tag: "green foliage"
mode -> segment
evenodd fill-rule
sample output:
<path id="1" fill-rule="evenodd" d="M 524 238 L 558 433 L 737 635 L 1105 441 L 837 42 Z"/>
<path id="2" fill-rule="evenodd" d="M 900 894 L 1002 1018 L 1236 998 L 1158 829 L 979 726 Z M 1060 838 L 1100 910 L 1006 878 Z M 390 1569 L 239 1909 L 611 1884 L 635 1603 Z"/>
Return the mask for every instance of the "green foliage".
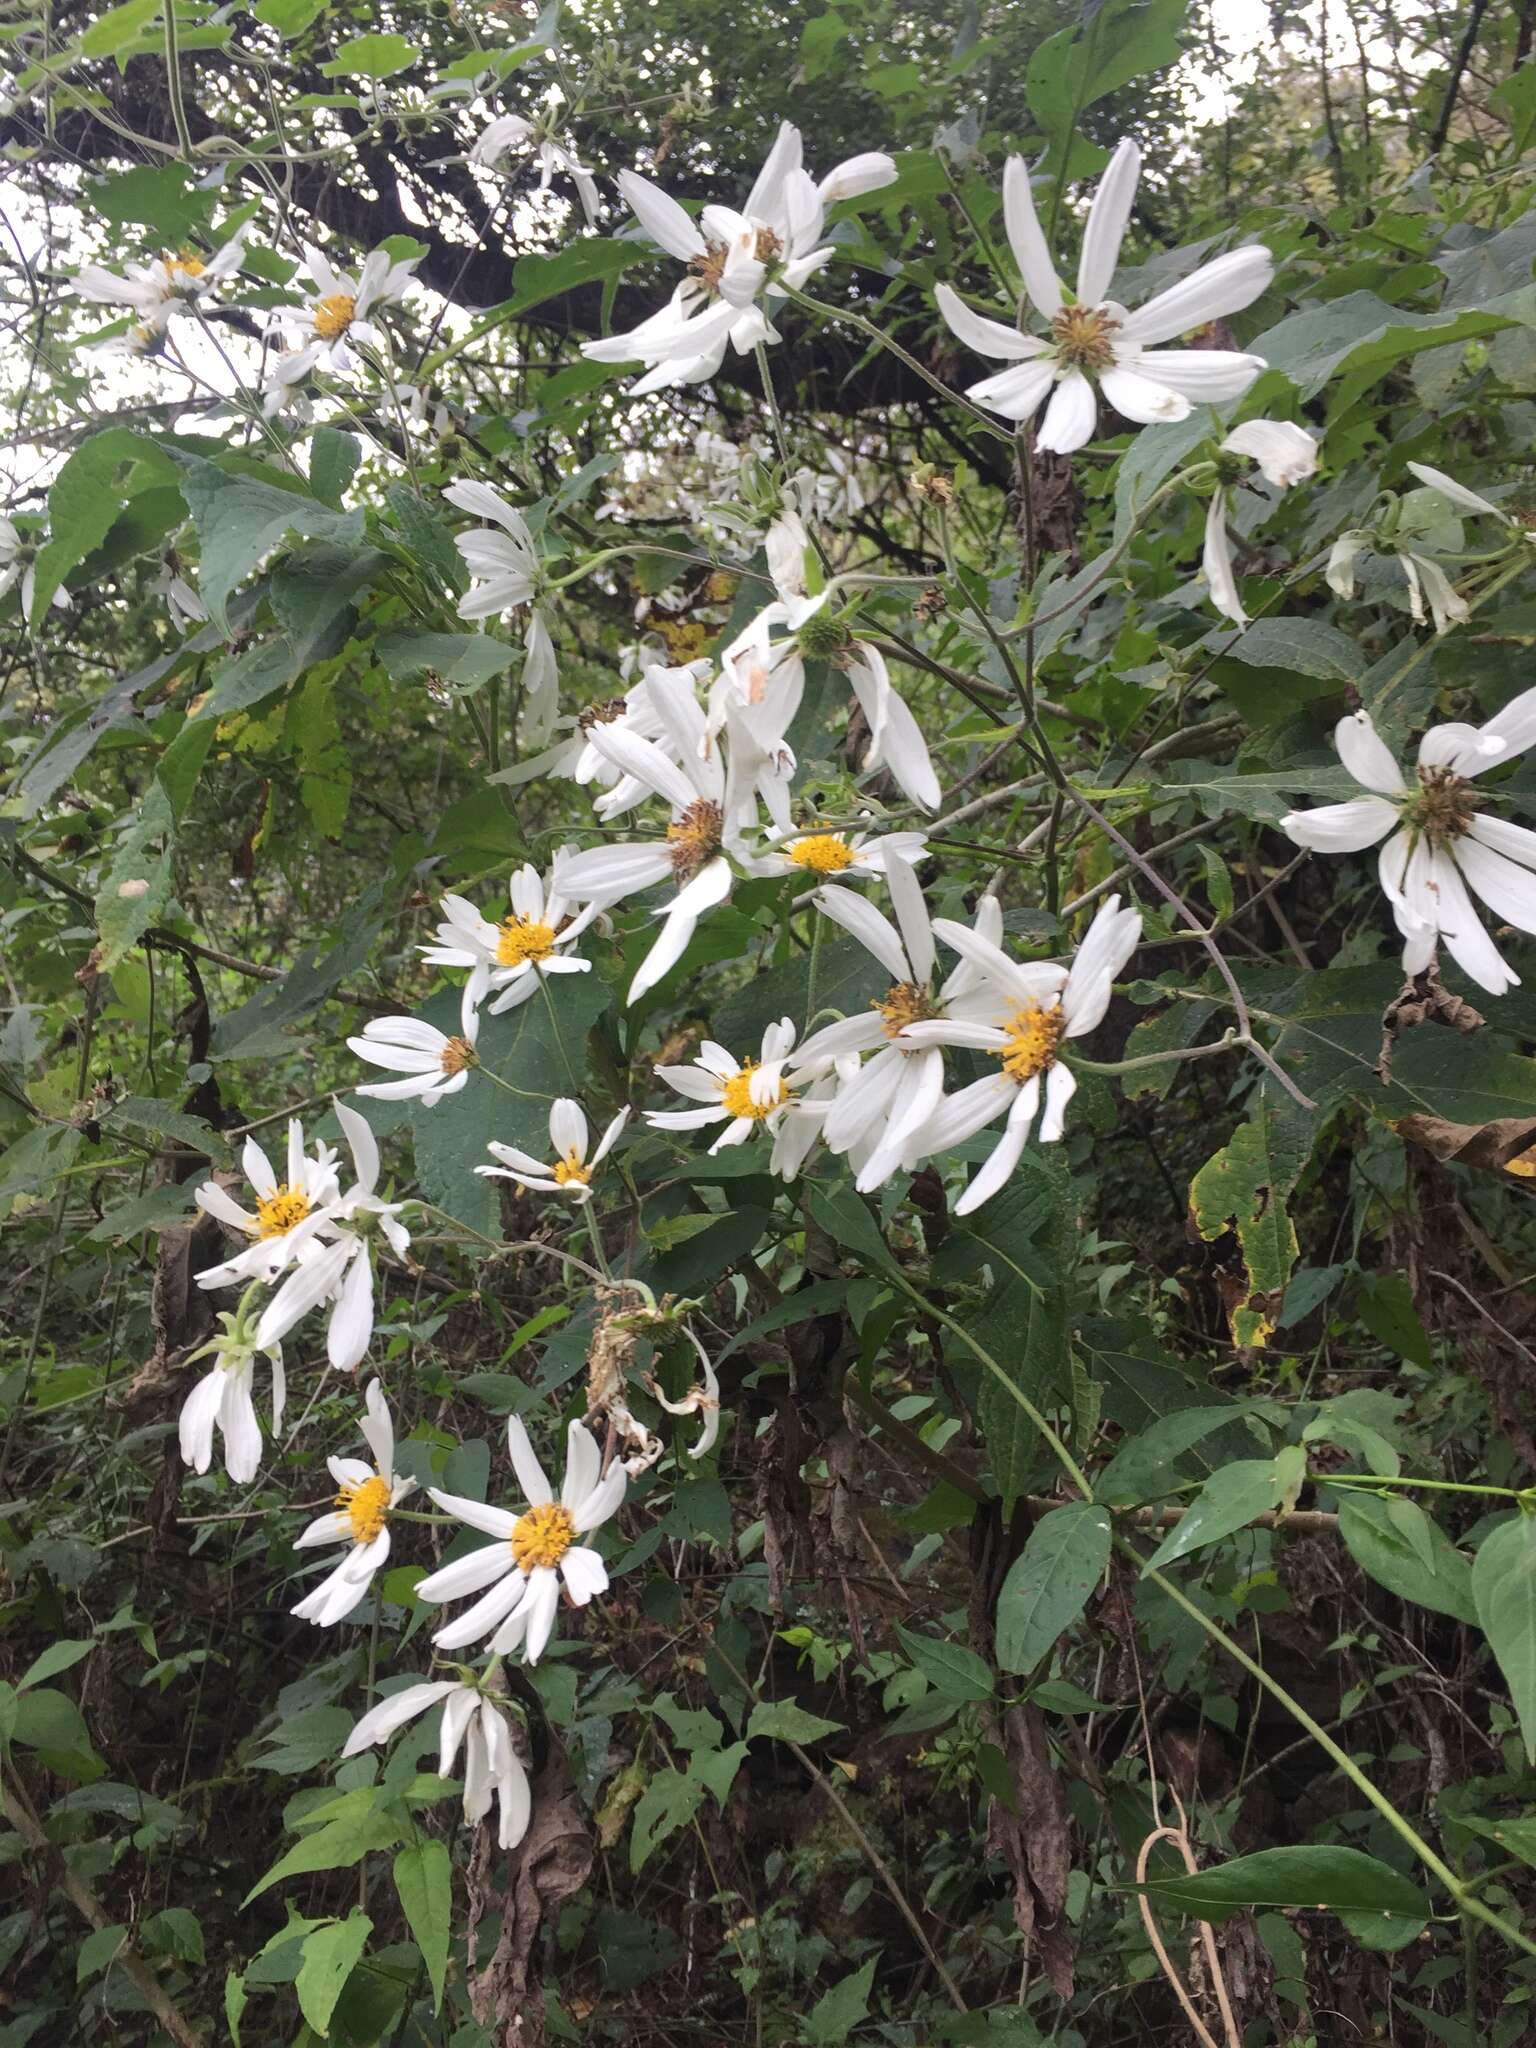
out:
<path id="1" fill-rule="evenodd" d="M 1535 81 L 1520 10 L 1368 6 L 1340 20 L 1281 8 L 1251 56 L 1227 60 L 1228 15 L 1182 0 L 586 4 L 539 11 L 74 1 L 6 26 L 10 453 L 0 551 L 0 1208 L 12 1313 L 0 1320 L 0 1547 L 11 1652 L 0 1687 L 7 1868 L 0 2044 L 210 2039 L 339 2048 L 489 2048 L 493 2039 L 1027 2048 L 1192 2037 L 1170 1977 L 1206 1920 L 1247 2048 L 1374 2035 L 1517 2048 L 1536 1978 L 1536 1477 L 1529 1426 L 1536 1006 L 1490 971 L 1444 871 L 1432 883 L 1438 957 L 1410 977 L 1374 847 L 1303 853 L 1290 814 L 1362 798 L 1336 734 L 1360 710 L 1404 767 L 1406 826 L 1437 859 L 1465 862 L 1468 813 L 1536 824 L 1521 707 L 1473 780 L 1414 753 L 1427 728 L 1477 729 L 1530 690 L 1536 383 Z M 1170 335 L 1195 401 L 1145 425 L 1103 403 L 1070 457 L 967 391 L 996 370 L 941 318 L 937 291 L 1053 345 L 1021 282 L 1002 166 L 1022 158 L 1046 241 L 1071 286 L 1099 171 L 1130 136 L 1144 159 L 1105 332 L 1212 259 L 1261 242 L 1275 259 L 1265 288 Z M 787 837 L 730 821 L 731 888 L 640 1002 L 626 1000 L 697 847 L 673 795 L 613 801 L 603 729 L 648 673 L 693 664 L 702 729 L 630 712 L 692 789 L 795 699 L 753 768 Z M 547 959 L 508 899 L 575 853 L 637 841 L 673 855 L 660 883 L 603 904 L 523 1002 L 465 1024 L 466 953 Z M 925 833 L 918 878 L 934 919 L 1002 918 L 1007 1004 L 942 934 L 927 987 L 816 904 L 912 905 L 838 843 Z M 790 219 L 719 248 L 787 114 L 816 177 L 889 150 L 890 182 L 829 197 L 817 265 L 780 293 Z M 945 1099 L 987 1090 L 993 1121 L 866 1163 L 927 1082 L 896 1031 L 948 1009 L 992 1024 L 942 1052 Z M 709 328 L 725 277 L 762 311 L 654 393 L 581 346 L 692 309 Z M 536 1657 L 511 1574 L 445 1603 L 432 1578 L 531 1558 L 536 1530 L 567 1576 Z M 1110 894 L 1141 921 L 1109 988 L 1050 1003 Z M 1469 911 L 1527 986 L 1535 920 L 1518 869 Z M 1318 469 L 1285 485 L 1219 444 L 1261 418 L 1315 441 Z M 674 195 L 706 240 L 681 259 L 623 210 L 623 170 Z M 387 1505 L 345 1478 L 377 1382 L 395 1433 Z M 283 1385 L 257 1325 L 340 1244 L 348 1279 L 283 1329 Z M 389 1543 L 322 1629 L 302 1615 L 375 1512 Z M 989 1199 L 963 1201 L 1034 1082 L 1052 1104 Z M 560 1493 L 571 1446 L 629 1477 L 606 1516 Z M 423 1679 L 462 1690 L 360 1748 L 356 1723 Z M 792 1023 L 781 1102 L 725 1071 Z M 863 1059 L 894 1082 L 858 1141 L 833 1139 Z M 403 1042 L 447 1092 L 360 1095 L 403 1074 L 366 1056 Z M 578 1525 L 522 1519 L 537 1500 L 513 1417 Z M 864 1039 L 843 1070 L 796 1064 L 823 1025 Z M 904 786 L 911 721 L 942 790 L 931 809 Z M 1261 357 L 1210 403 L 1211 349 Z M 493 162 L 474 147 L 497 114 L 531 122 Z M 368 1333 L 351 1371 L 327 1364 L 364 1303 Z M 504 1604 L 473 1641 L 453 1625 L 488 1589 Z M 1212 2039 L 1226 2027 L 1206 1969 L 1191 1994 Z M 470 482 L 500 495 L 494 523 L 445 494 Z M 550 1129 L 567 1100 L 587 1118 L 586 1153 Z M 288 1188 L 290 1117 L 317 1181 Z M 313 1214 L 289 1242 L 270 1212 L 300 1198 Z M 1493 503 L 1450 502 L 1410 461 Z M 648 1120 L 709 1102 L 703 1130 Z"/>

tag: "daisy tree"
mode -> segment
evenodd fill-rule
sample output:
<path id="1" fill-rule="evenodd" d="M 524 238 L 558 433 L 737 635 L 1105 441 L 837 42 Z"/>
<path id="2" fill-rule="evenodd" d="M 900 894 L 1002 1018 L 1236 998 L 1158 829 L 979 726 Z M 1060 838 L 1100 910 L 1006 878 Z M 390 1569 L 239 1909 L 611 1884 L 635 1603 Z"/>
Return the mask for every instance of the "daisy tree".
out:
<path id="1" fill-rule="evenodd" d="M 1265 18 L 1192 0 L 545 8 L 82 3 L 15 17 L 3 100 L 7 435 L 0 526 L 0 1204 L 11 1312 L 0 1327 L 3 1808 L 16 1895 L 0 1908 L 1 2040 L 469 2047 L 571 2040 L 1292 2042 L 1350 2036 L 1522 2040 L 1536 1956 L 1536 1449 L 1530 1424 L 1536 853 L 1530 24 L 1472 4 Z"/>

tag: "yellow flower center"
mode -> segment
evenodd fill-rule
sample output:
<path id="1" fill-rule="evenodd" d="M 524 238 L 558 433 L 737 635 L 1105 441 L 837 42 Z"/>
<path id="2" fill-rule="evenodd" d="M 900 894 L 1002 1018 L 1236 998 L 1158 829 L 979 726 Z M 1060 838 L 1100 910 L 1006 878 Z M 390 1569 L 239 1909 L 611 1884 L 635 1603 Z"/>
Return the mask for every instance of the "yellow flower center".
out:
<path id="1" fill-rule="evenodd" d="M 546 923 L 510 914 L 500 925 L 496 951 L 498 964 L 507 967 L 541 961 L 554 951 L 557 935 L 555 929 Z"/>
<path id="2" fill-rule="evenodd" d="M 181 279 L 194 280 L 204 274 L 205 264 L 194 249 L 184 248 L 175 254 L 166 254 L 162 261 L 169 281 L 174 285 Z"/>
<path id="3" fill-rule="evenodd" d="M 388 1519 L 391 1501 L 391 1483 L 385 1477 L 376 1475 L 363 1482 L 343 1484 L 336 1498 L 336 1505 L 348 1518 L 354 1542 L 360 1544 L 370 1543 L 381 1533 Z"/>
<path id="4" fill-rule="evenodd" d="M 1058 1004 L 1044 1007 L 1032 1000 L 1018 1009 L 1008 1021 L 1006 1043 L 996 1051 L 1005 1073 L 1021 1086 L 1053 1064 L 1066 1019 Z"/>
<path id="5" fill-rule="evenodd" d="M 440 1066 L 445 1075 L 453 1077 L 477 1063 L 477 1055 L 474 1047 L 464 1037 L 454 1036 L 447 1040 L 440 1057 Z"/>
<path id="6" fill-rule="evenodd" d="M 590 1182 L 593 1168 L 579 1159 L 573 1148 L 554 1166 L 553 1176 L 558 1185 L 564 1186 L 574 1184 L 586 1185 Z"/>
<path id="7" fill-rule="evenodd" d="M 515 1564 L 526 1572 L 536 1568 L 556 1566 L 573 1544 L 576 1534 L 573 1518 L 567 1509 L 557 1504 L 535 1506 L 517 1520 L 510 1538 Z"/>
<path id="8" fill-rule="evenodd" d="M 314 325 L 317 336 L 324 341 L 333 341 L 345 333 L 351 325 L 355 315 L 355 298 L 350 294 L 339 292 L 320 297 L 314 305 Z"/>
<path id="9" fill-rule="evenodd" d="M 786 857 L 796 865 L 820 874 L 830 874 L 844 871 L 854 863 L 855 855 L 845 838 L 835 833 L 815 833 L 794 841 L 785 848 Z"/>
<path id="10" fill-rule="evenodd" d="M 719 849 L 723 825 L 723 813 L 719 805 L 707 799 L 698 799 L 685 810 L 681 817 L 667 827 L 667 839 L 671 845 L 673 871 L 680 883 L 694 876 Z"/>
<path id="11" fill-rule="evenodd" d="M 918 983 L 897 983 L 889 988 L 884 999 L 871 1005 L 882 1015 L 884 1034 L 893 1039 L 897 1039 L 906 1025 L 933 1018 L 937 1013 L 926 986 Z M 919 1048 L 908 1046 L 902 1050 L 911 1051 Z"/>
<path id="12" fill-rule="evenodd" d="M 256 1204 L 258 1224 L 256 1234 L 259 1239 L 266 1240 L 282 1236 L 298 1225 L 310 1214 L 311 1206 L 308 1196 L 303 1190 L 281 1183 L 266 1197 L 259 1197 Z"/>
<path id="13" fill-rule="evenodd" d="M 1102 370 L 1111 366 L 1115 360 L 1112 336 L 1121 324 L 1098 308 L 1075 305 L 1063 307 L 1052 320 L 1052 334 L 1059 360 L 1068 366 L 1082 370 Z"/>
<path id="14" fill-rule="evenodd" d="M 758 1063 L 749 1060 L 736 1075 L 724 1082 L 721 1101 L 732 1117 L 762 1122 L 789 1100 L 790 1090 L 781 1078 L 776 1097 L 764 1103 L 754 1100 L 751 1090 L 752 1078 Z"/>

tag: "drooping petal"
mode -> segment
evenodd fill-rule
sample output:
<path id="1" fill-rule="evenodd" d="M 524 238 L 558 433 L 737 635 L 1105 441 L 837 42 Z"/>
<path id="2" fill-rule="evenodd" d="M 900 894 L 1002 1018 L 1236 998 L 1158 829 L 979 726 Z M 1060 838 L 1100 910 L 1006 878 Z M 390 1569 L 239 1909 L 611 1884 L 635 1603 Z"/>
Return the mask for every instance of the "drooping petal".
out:
<path id="1" fill-rule="evenodd" d="M 1202 568 L 1213 604 L 1222 615 L 1239 626 L 1246 626 L 1250 618 L 1245 610 L 1237 587 L 1226 526 L 1227 496 L 1225 489 L 1219 487 L 1209 500 L 1204 526 Z"/>
<path id="2" fill-rule="evenodd" d="M 1397 825 L 1397 809 L 1380 797 L 1372 796 L 1285 814 L 1279 821 L 1280 828 L 1298 845 L 1329 853 L 1357 852 L 1377 843 Z"/>
<path id="3" fill-rule="evenodd" d="M 1027 336 L 1002 322 L 976 312 L 946 283 L 935 286 L 935 301 L 944 320 L 956 337 L 975 352 L 999 360 L 1020 361 L 1039 356 L 1047 345 L 1042 340 Z"/>
<path id="4" fill-rule="evenodd" d="M 1042 358 L 1031 362 L 1023 362 L 967 387 L 967 397 L 1013 421 L 1022 422 L 1032 419 L 1050 391 L 1055 377 L 1054 358 Z"/>
<path id="5" fill-rule="evenodd" d="M 1093 385 L 1081 371 L 1074 369 L 1061 378 L 1047 408 L 1038 435 L 1038 445 L 1043 451 L 1060 454 L 1071 454 L 1091 440 L 1097 424 L 1097 405 Z"/>
<path id="6" fill-rule="evenodd" d="M 1468 885 L 1498 918 L 1527 933 L 1536 935 L 1536 873 L 1502 855 L 1469 834 L 1455 843 L 1454 859 Z"/>
<path id="7" fill-rule="evenodd" d="M 1448 849 L 1434 848 L 1429 855 L 1430 883 L 1440 906 L 1437 920 L 1442 943 L 1466 975 L 1489 993 L 1498 997 L 1519 984 L 1519 978 L 1502 958 L 1474 908 L 1454 859 Z"/>

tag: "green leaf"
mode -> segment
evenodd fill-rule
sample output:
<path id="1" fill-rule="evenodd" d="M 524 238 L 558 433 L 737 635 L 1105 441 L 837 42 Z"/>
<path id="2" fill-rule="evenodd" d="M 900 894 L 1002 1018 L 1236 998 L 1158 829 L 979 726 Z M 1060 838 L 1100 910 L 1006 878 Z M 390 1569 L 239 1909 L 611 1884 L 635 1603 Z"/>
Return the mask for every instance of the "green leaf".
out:
<path id="1" fill-rule="evenodd" d="M 1492 1821 L 1458 1812 L 1453 1816 L 1455 1825 L 1493 1843 L 1508 1854 L 1517 1858 L 1536 1869 L 1536 1818 L 1514 1817 Z"/>
<path id="2" fill-rule="evenodd" d="M 328 425 L 322 425 L 315 430 L 310 442 L 309 481 L 315 496 L 329 506 L 339 510 L 343 495 L 356 473 L 361 461 L 361 445 L 356 436 Z"/>
<path id="3" fill-rule="evenodd" d="M 22 1691 L 70 1668 L 97 1647 L 94 1639 L 61 1639 L 52 1644 L 35 1659 L 17 1683 L 18 1690 Z"/>
<path id="4" fill-rule="evenodd" d="M 181 1907 L 168 1907 L 144 1920 L 141 1931 L 143 1945 L 149 1953 L 167 1955 L 183 1961 L 201 1965 L 205 1962 L 204 1939 L 199 1921 L 191 1911 Z"/>
<path id="5" fill-rule="evenodd" d="M 373 1924 L 367 1914 L 353 1913 L 344 1921 L 333 1922 L 310 1933 L 302 1943 L 303 1960 L 294 1986 L 305 2021 L 322 2037 L 329 2033 L 331 2018 L 345 1982 L 364 1952 Z"/>
<path id="6" fill-rule="evenodd" d="M 323 76 L 360 76 L 376 79 L 385 78 L 412 67 L 417 62 L 418 52 L 403 35 L 374 33 L 353 38 L 338 46 L 335 57 L 318 67 Z"/>
<path id="7" fill-rule="evenodd" d="M 1398 1273 L 1376 1273 L 1363 1278 L 1357 1296 L 1356 1309 L 1360 1319 L 1373 1336 L 1400 1357 L 1428 1371 L 1432 1363 L 1430 1341 L 1414 1305 L 1412 1289 L 1406 1275 Z"/>
<path id="8" fill-rule="evenodd" d="M 200 592 L 211 619 L 221 631 L 228 632 L 227 602 L 234 589 L 289 532 L 333 540 L 342 545 L 356 545 L 363 537 L 362 511 L 339 512 L 294 489 L 258 476 L 225 472 L 206 459 L 178 450 L 169 450 L 179 467 L 178 481 L 197 529 L 201 551 Z M 282 473 L 268 471 L 274 479 Z"/>
<path id="9" fill-rule="evenodd" d="M 705 1786 L 699 1778 L 668 1769 L 655 1773 L 635 1806 L 630 1843 L 630 1869 L 638 1872 L 661 1842 L 689 1822 L 702 1804 Z"/>
<path id="10" fill-rule="evenodd" d="M 76 1703 L 65 1694 L 48 1688 L 20 1692 L 16 1706 L 13 1739 L 35 1749 L 65 1752 L 89 1750 L 89 1731 Z"/>
<path id="11" fill-rule="evenodd" d="M 35 625 L 45 617 L 54 595 L 68 574 L 103 542 L 126 501 L 139 491 L 175 480 L 174 467 L 155 442 L 126 428 L 112 427 L 88 437 L 63 463 L 49 490 L 50 537 L 36 559 L 31 621 Z"/>
<path id="12" fill-rule="evenodd" d="M 267 1871 L 241 1902 L 246 1905 L 276 1884 L 291 1876 L 320 1871 L 354 1867 L 367 1853 L 392 1847 L 400 1840 L 401 1826 L 384 1812 L 375 1809 L 329 1821 L 300 1841 Z"/>
<path id="13" fill-rule="evenodd" d="M 266 25 L 273 27 L 285 41 L 294 39 L 323 13 L 327 11 L 328 0 L 259 0 L 253 10 L 255 17 Z"/>
<path id="14" fill-rule="evenodd" d="M 97 17 L 80 35 L 81 55 L 92 58 L 110 56 L 138 39 L 141 31 L 161 13 L 161 0 L 125 0 L 122 4 Z"/>
<path id="15" fill-rule="evenodd" d="M 841 1186 L 832 1189 L 812 1188 L 810 1200 L 813 1219 L 839 1247 L 852 1252 L 877 1272 L 893 1270 L 896 1262 L 886 1243 L 878 1221 L 866 1200 L 850 1187 Z"/>
<path id="16" fill-rule="evenodd" d="M 427 1968 L 433 1988 L 434 2013 L 441 2007 L 448 1958 L 452 1911 L 452 1864 L 447 1845 L 434 1839 L 401 1849 L 395 1859 L 392 1872 L 402 1908 Z"/>
<path id="17" fill-rule="evenodd" d="M 1132 1888 L 1199 1919 L 1222 1922 L 1235 1910 L 1246 1907 L 1295 1907 L 1387 1916 L 1420 1927 L 1430 1918 L 1431 1902 L 1411 1881 L 1369 1854 L 1349 1847 L 1304 1845 L 1263 1850 L 1193 1874 L 1179 1872 Z"/>
<path id="18" fill-rule="evenodd" d="M 860 1969 L 843 1978 L 817 2001 L 805 2021 L 805 2040 L 814 2048 L 840 2048 L 854 2028 L 867 2017 L 869 2000 L 879 1954 L 870 1957 Z"/>
<path id="19" fill-rule="evenodd" d="M 163 242 L 175 245 L 210 218 L 216 199 L 212 190 L 199 188 L 194 171 L 183 164 L 142 164 L 120 173 L 86 184 L 85 195 L 90 204 L 105 221 L 118 225 L 131 224 L 150 228 Z"/>
<path id="20" fill-rule="evenodd" d="M 1089 1502 L 1072 1502 L 1050 1511 L 1035 1525 L 1023 1550 L 1010 1567 L 999 1594 L 996 1619 L 996 1652 L 1002 1670 L 1028 1675 L 1044 1660 L 1066 1629 L 1080 1617 L 1109 1560 L 1112 1546 L 1112 1521 L 1105 1508 Z"/>
<path id="21" fill-rule="evenodd" d="M 1366 672 L 1366 664 L 1357 640 L 1324 621 L 1300 614 L 1286 617 L 1258 619 L 1248 626 L 1233 646 L 1225 650 L 1225 656 L 1253 667 L 1280 669 L 1338 683 L 1358 682 Z"/>
<path id="22" fill-rule="evenodd" d="M 1084 111 L 1123 85 L 1179 61 L 1182 51 L 1177 32 L 1185 14 L 1185 0 L 1145 0 L 1145 4 L 1127 4 L 1127 0 L 1106 0 L 1101 7 L 1084 9 L 1080 24 L 1052 35 L 1039 45 L 1029 63 L 1025 80 L 1025 97 L 1032 113 L 1051 142 L 1042 169 L 1055 178 L 1067 174 L 1073 134 Z M 1102 151 L 1094 151 L 1077 160 L 1090 170 L 1104 161 Z"/>
<path id="23" fill-rule="evenodd" d="M 742 1740 L 722 1750 L 698 1752 L 691 1757 L 688 1769 L 689 1775 L 700 1780 L 711 1793 L 719 1807 L 723 1810 L 737 1775 L 748 1754 L 748 1744 Z"/>
<path id="24" fill-rule="evenodd" d="M 1229 1143 L 1200 1169 L 1190 1186 L 1191 1215 L 1202 1237 L 1213 1240 L 1235 1226 L 1247 1270 L 1249 1297 L 1229 1310 L 1234 1342 L 1244 1346 L 1263 1345 L 1273 1331 L 1286 1284 L 1298 1254 L 1297 1236 L 1284 1205 L 1310 1152 L 1312 1125 L 1296 1114 L 1276 1111 L 1261 1099 L 1251 1120 L 1237 1129 Z"/>
<path id="25" fill-rule="evenodd" d="M 1348 1551 L 1367 1575 L 1400 1598 L 1472 1625 L 1477 1621 L 1470 1565 L 1434 1522 L 1421 1516 L 1432 1554 L 1432 1565 L 1425 1562 L 1420 1540 L 1407 1535 L 1395 1510 L 1410 1503 L 1392 1502 L 1352 1490 L 1339 1495 L 1339 1531 Z"/>
<path id="26" fill-rule="evenodd" d="M 1471 1586 L 1479 1620 L 1508 1687 L 1519 1722 L 1528 1761 L 1536 1762 L 1536 1518 L 1522 1512 L 1493 1530 L 1480 1547 L 1472 1565 Z"/>
<path id="27" fill-rule="evenodd" d="M 1333 396 L 1335 409 L 1368 388 L 1385 372 L 1417 352 L 1494 333 L 1508 323 L 1501 315 L 1480 311 L 1417 314 L 1401 310 L 1368 291 L 1356 291 L 1294 312 L 1247 345 L 1290 379 L 1303 401 L 1316 396 L 1329 383 L 1350 373 L 1350 385 Z"/>
<path id="28" fill-rule="evenodd" d="M 904 1649 L 916 1667 L 924 1673 L 938 1692 L 966 1701 L 977 1701 L 993 1696 L 995 1690 L 992 1675 L 984 1661 L 966 1646 L 917 1634 L 898 1625 L 897 1633 Z"/>
<path id="29" fill-rule="evenodd" d="M 391 679 L 404 682 L 425 673 L 437 674 L 462 694 L 471 694 L 495 676 L 502 674 L 517 656 L 517 649 L 487 633 L 437 633 L 401 626 L 379 637 L 376 653 Z"/>
<path id="30" fill-rule="evenodd" d="M 1176 1525 L 1170 1530 L 1143 1570 L 1158 1569 L 1243 1528 L 1261 1514 L 1276 1509 L 1281 1503 L 1287 1474 L 1274 1459 L 1242 1459 L 1221 1468 L 1209 1479 Z"/>
<path id="31" fill-rule="evenodd" d="M 749 1739 L 761 1736 L 794 1742 L 803 1745 L 818 1741 L 843 1729 L 844 1724 L 824 1719 L 805 1710 L 791 1699 L 771 1702 L 758 1702 L 754 1707 L 745 1732 Z"/>
<path id="32" fill-rule="evenodd" d="M 232 1972 L 226 1976 L 224 1991 L 224 2004 L 226 2021 L 234 2048 L 242 2048 L 240 2026 L 248 2001 L 245 1975 Z"/>
<path id="33" fill-rule="evenodd" d="M 119 1925 L 112 1925 L 95 1930 L 86 1937 L 76 1955 L 76 1983 L 82 1983 L 89 1977 L 109 1967 L 128 1941 L 128 1929 Z"/>

